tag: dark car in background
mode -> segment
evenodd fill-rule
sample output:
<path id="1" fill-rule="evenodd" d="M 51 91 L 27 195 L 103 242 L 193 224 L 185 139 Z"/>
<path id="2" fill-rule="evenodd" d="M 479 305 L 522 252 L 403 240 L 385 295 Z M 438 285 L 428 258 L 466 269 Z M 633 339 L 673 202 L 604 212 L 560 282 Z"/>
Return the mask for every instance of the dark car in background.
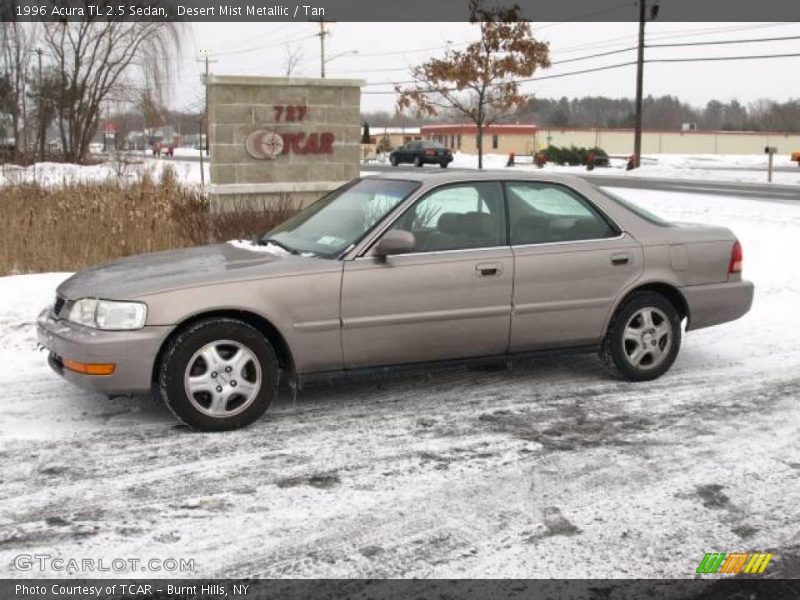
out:
<path id="1" fill-rule="evenodd" d="M 422 167 L 425 164 L 438 164 L 442 168 L 446 168 L 453 159 L 453 155 L 450 150 L 437 142 L 427 141 L 413 141 L 407 143 L 391 152 L 389 158 L 390 162 L 393 166 L 397 166 L 402 163 L 411 163 L 418 167 Z"/>

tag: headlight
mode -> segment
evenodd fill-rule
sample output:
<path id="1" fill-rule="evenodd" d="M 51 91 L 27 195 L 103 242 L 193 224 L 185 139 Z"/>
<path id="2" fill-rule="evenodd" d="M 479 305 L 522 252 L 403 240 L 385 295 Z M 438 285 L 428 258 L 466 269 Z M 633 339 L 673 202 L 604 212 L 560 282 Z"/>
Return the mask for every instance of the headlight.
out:
<path id="1" fill-rule="evenodd" d="M 130 330 L 142 328 L 145 324 L 147 310 L 145 304 L 136 302 L 122 302 L 85 298 L 77 301 L 73 304 L 68 317 L 69 321 L 90 327 L 106 330 Z"/>

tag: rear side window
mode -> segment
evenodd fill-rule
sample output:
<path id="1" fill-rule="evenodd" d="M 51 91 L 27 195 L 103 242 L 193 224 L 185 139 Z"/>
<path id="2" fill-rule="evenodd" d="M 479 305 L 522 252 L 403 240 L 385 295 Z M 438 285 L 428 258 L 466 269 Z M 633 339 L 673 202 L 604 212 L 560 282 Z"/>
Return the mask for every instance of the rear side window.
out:
<path id="1" fill-rule="evenodd" d="M 621 205 L 640 217 L 652 224 L 663 227 L 673 227 L 673 224 L 650 212 L 640 206 L 598 186 L 592 186 L 600 193 Z"/>
<path id="2" fill-rule="evenodd" d="M 599 239 L 616 236 L 617 232 L 602 215 L 582 197 L 568 188 L 558 185 L 536 182 L 509 182 L 507 187 L 511 240 L 513 245 L 561 242 Z"/>

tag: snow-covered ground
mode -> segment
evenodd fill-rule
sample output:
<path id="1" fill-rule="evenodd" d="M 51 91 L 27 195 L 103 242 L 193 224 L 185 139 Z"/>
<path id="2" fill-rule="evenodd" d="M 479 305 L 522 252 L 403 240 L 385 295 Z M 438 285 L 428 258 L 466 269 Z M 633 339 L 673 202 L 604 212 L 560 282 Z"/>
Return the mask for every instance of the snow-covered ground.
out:
<path id="1" fill-rule="evenodd" d="M 199 185 L 201 181 L 199 151 L 188 148 L 177 148 L 175 158 L 145 156 L 141 153 L 131 154 L 121 163 L 113 160 L 90 166 L 54 163 L 38 163 L 34 166 L 22 168 L 11 165 L 0 165 L 0 186 L 7 182 L 37 182 L 44 185 L 56 185 L 73 181 L 134 180 L 148 170 L 155 178 L 169 165 L 180 179 L 191 185 Z M 692 180 L 767 183 L 767 158 L 763 155 L 678 155 L 660 154 L 644 156 L 641 168 L 630 171 L 625 171 L 625 160 L 612 158 L 609 168 L 596 168 L 591 174 L 597 176 L 622 176 L 630 178 L 660 178 Z M 785 155 L 774 157 L 776 170 L 773 175 L 773 183 L 800 185 L 800 168 Z M 456 153 L 452 166 L 456 168 L 477 169 L 477 155 Z M 487 154 L 484 158 L 484 169 L 506 169 L 507 155 Z M 542 171 L 559 173 L 586 174 L 585 166 L 572 167 L 547 164 Z M 535 165 L 522 163 L 510 168 L 516 171 L 539 171 Z M 205 182 L 209 182 L 209 160 L 203 160 Z M 364 171 L 367 176 L 375 173 Z M 389 164 L 384 157 L 383 164 Z M 412 168 L 409 164 L 401 167 Z"/>
<path id="2" fill-rule="evenodd" d="M 134 181 L 147 173 L 157 179 L 165 168 L 172 168 L 179 179 L 189 185 L 199 185 L 201 181 L 200 161 L 179 160 L 166 158 L 156 159 L 145 158 L 139 154 L 124 157 L 121 161 L 111 160 L 94 165 L 79 165 L 71 163 L 53 163 L 49 162 L 39 163 L 24 168 L 8 164 L 0 165 L 0 187 L 6 183 L 35 183 L 46 186 L 56 186 L 68 183 L 83 183 L 103 181 Z M 205 181 L 209 181 L 209 163 L 204 161 Z"/>
<path id="3" fill-rule="evenodd" d="M 641 168 L 629 171 L 625 170 L 626 160 L 611 158 L 609 168 L 595 168 L 591 175 L 622 176 L 634 178 L 659 178 L 767 183 L 767 157 L 762 155 L 664 154 L 643 155 Z M 800 184 L 800 170 L 797 163 L 791 161 L 789 155 L 775 155 L 774 162 L 773 182 L 780 184 Z M 484 156 L 484 169 L 506 169 L 508 155 L 489 154 Z M 459 168 L 477 168 L 477 156 L 456 152 L 452 166 Z M 582 166 L 561 166 L 549 163 L 541 169 L 546 172 L 585 174 L 587 169 Z M 538 170 L 536 165 L 520 163 L 511 168 L 519 171 Z"/>
<path id="4" fill-rule="evenodd" d="M 0 576 L 42 576 L 14 570 L 13 557 L 25 552 L 63 558 L 194 558 L 197 576 L 314 577 L 692 577 L 705 552 L 771 549 L 776 553 L 768 571 L 797 577 L 786 566 L 798 556 L 800 506 L 800 206 L 722 197 L 622 189 L 615 191 L 670 219 L 722 223 L 737 232 L 745 249 L 745 275 L 757 284 L 753 311 L 736 322 L 688 334 L 673 370 L 653 383 L 631 384 L 609 379 L 595 356 L 548 357 L 516 362 L 510 371 L 452 369 L 310 388 L 300 393 L 295 406 L 286 391 L 263 419 L 244 431 L 201 435 L 179 426 L 165 408 L 148 398 L 111 400 L 75 389 L 50 372 L 34 345 L 33 320 L 65 273 L 0 278 L 0 389 Z"/>

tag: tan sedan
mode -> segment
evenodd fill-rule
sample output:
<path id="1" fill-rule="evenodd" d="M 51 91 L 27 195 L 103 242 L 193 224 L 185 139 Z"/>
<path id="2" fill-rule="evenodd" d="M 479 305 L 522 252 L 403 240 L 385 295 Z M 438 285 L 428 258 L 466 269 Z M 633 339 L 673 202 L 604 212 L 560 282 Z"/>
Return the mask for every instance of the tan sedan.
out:
<path id="1" fill-rule="evenodd" d="M 42 312 L 38 321 L 39 341 L 50 351 L 49 362 L 57 372 L 78 385 L 112 395 L 156 391 L 181 420 L 204 431 L 243 427 L 261 416 L 275 396 L 281 371 L 298 385 L 311 376 L 382 367 L 501 357 L 557 348 L 596 349 L 613 374 L 633 382 L 660 377 L 673 364 L 680 346 L 683 320 L 688 331 L 736 319 L 750 310 L 754 286 L 741 278 L 742 249 L 732 231 L 718 227 L 668 223 L 575 177 L 485 173 L 406 174 L 353 180 L 253 243 L 229 243 L 127 258 L 78 273 L 59 286 L 54 305 Z"/>

